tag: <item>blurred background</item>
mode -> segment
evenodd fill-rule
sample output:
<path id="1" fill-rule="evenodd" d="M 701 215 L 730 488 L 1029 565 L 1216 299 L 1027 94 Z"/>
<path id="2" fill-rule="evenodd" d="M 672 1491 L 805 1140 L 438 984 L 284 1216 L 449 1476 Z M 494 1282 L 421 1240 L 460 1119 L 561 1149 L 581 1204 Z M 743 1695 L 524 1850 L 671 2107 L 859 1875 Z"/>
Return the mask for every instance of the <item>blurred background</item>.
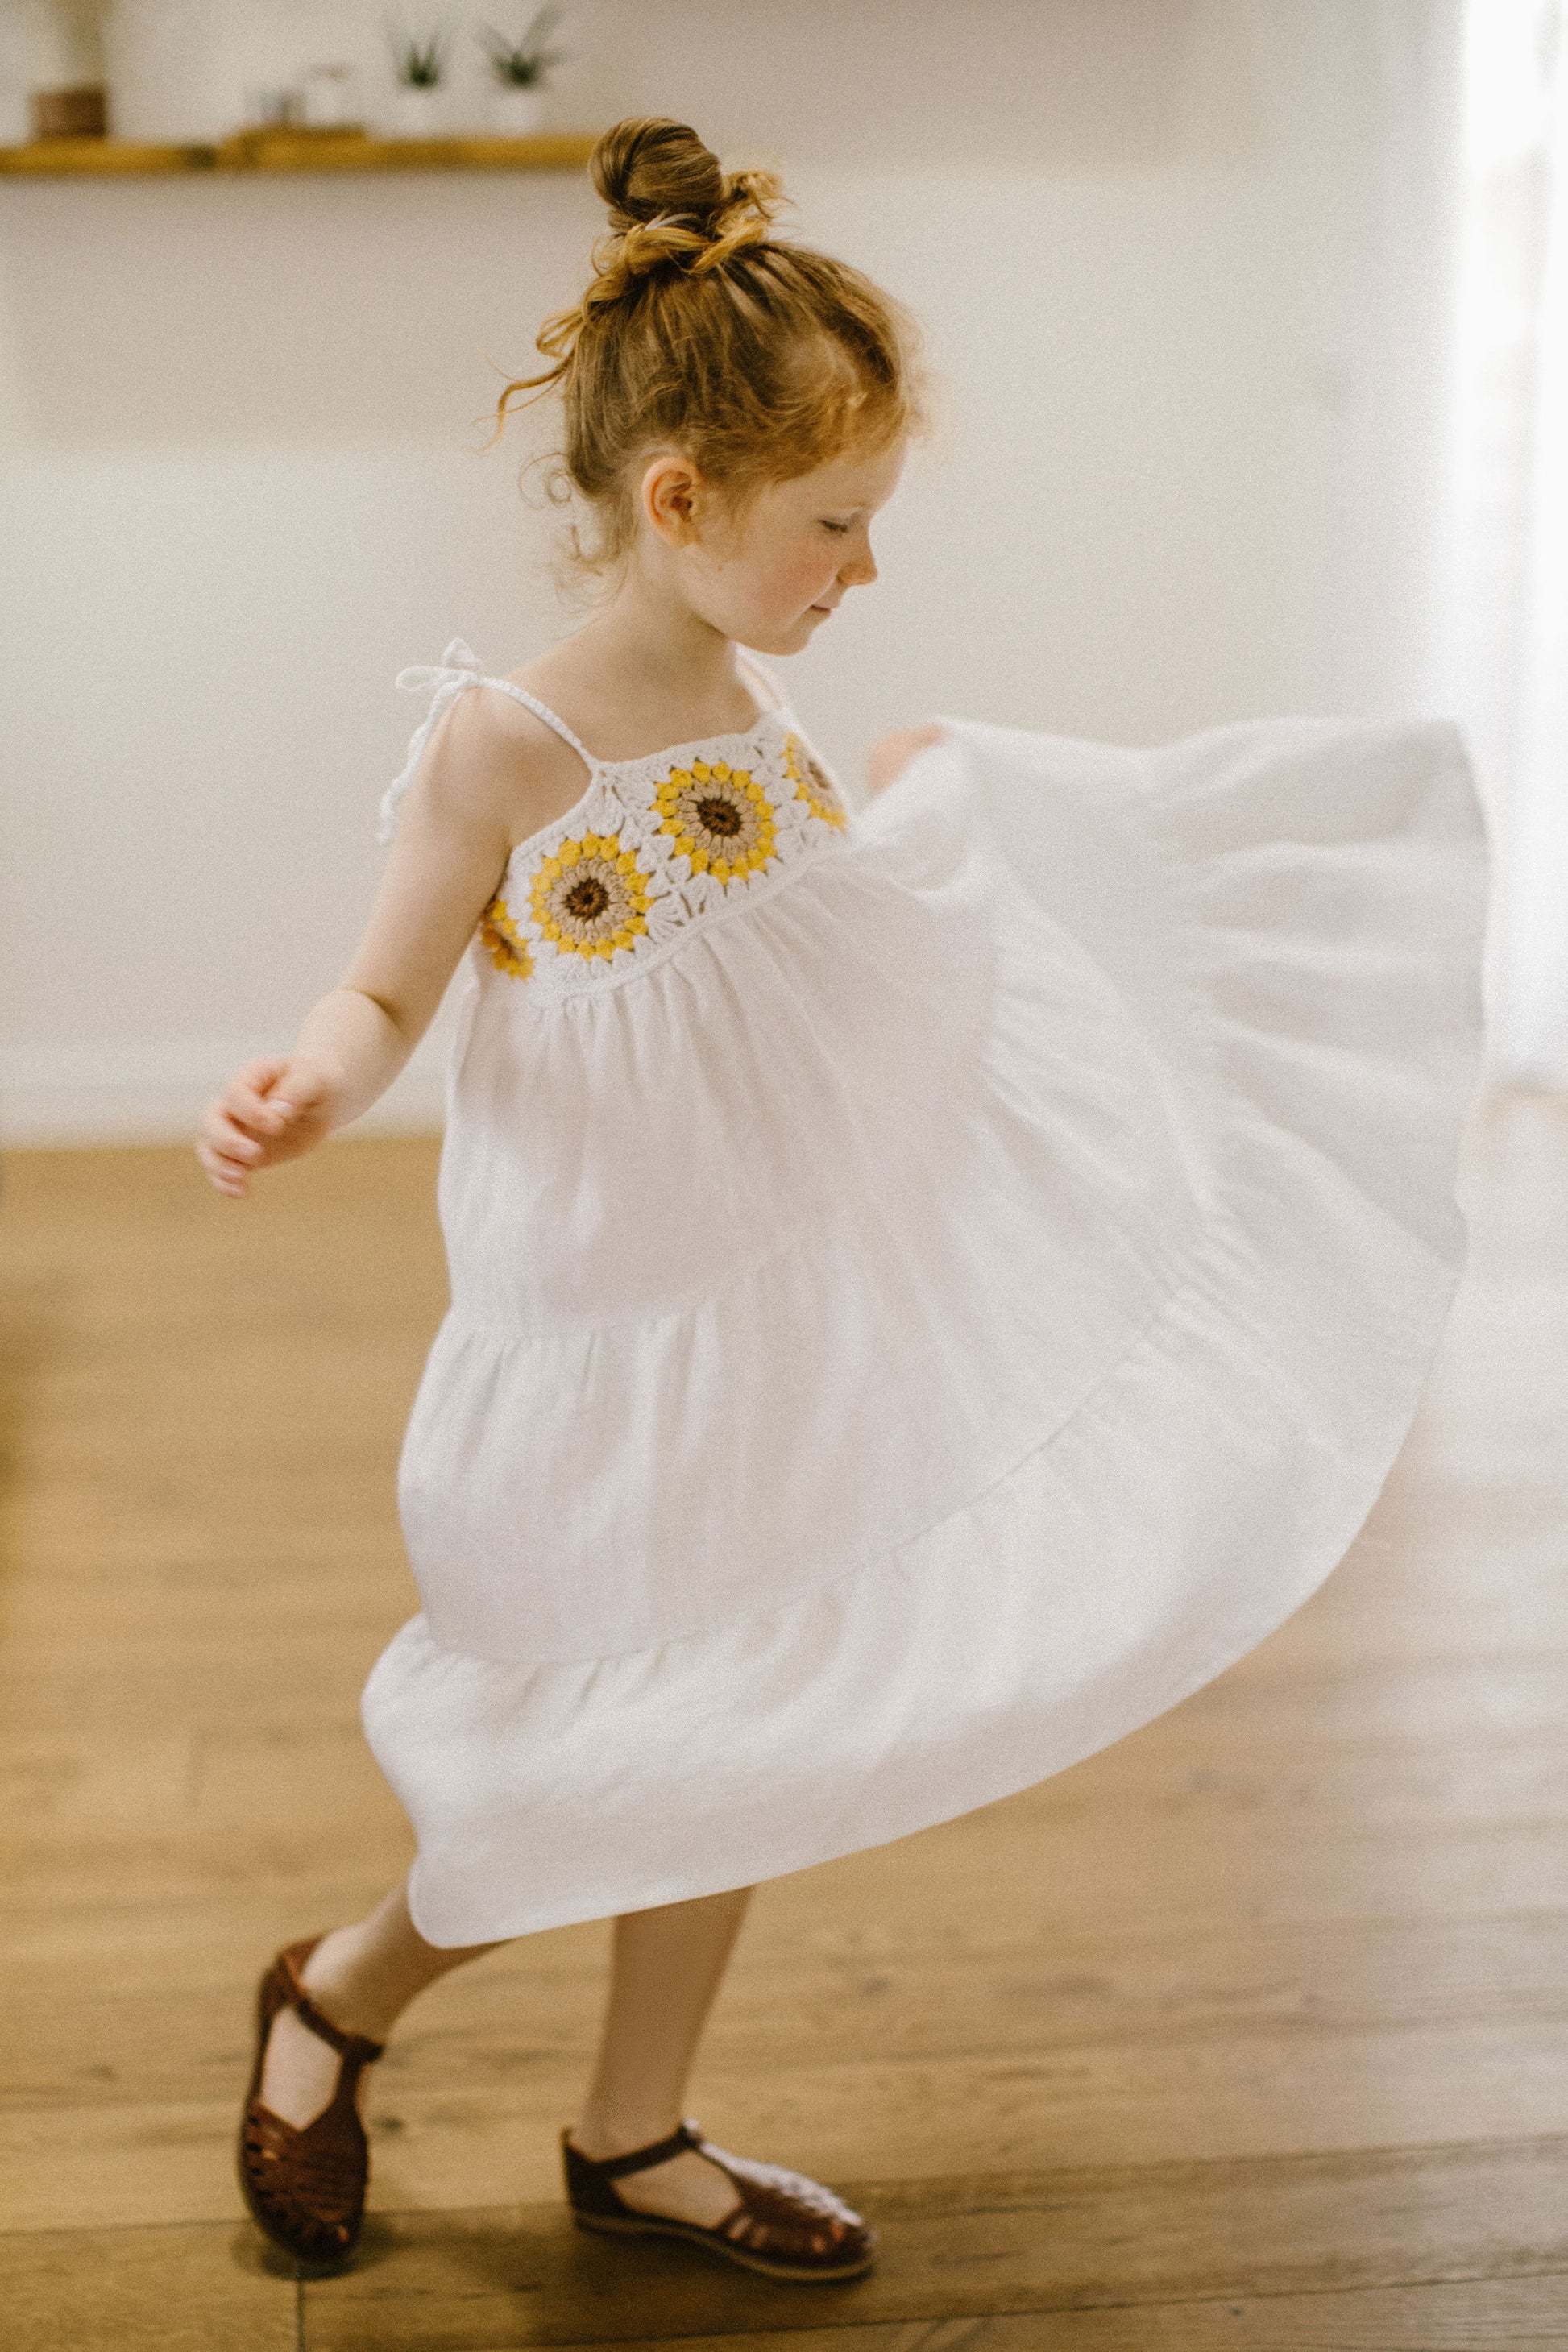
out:
<path id="1" fill-rule="evenodd" d="M 582 0 L 561 17 L 540 106 L 545 129 L 590 131 L 630 110 L 688 118 L 723 155 L 776 163 L 797 202 L 796 232 L 858 262 L 918 310 L 944 388 L 942 425 L 879 528 L 883 576 L 791 671 L 791 694 L 851 786 L 874 733 L 933 710 L 1140 743 L 1262 713 L 1455 714 L 1468 726 L 1499 854 L 1489 983 L 1497 1066 L 1535 1083 L 1568 1080 L 1568 396 L 1563 78 L 1553 0 Z M 548 573 L 552 519 L 518 488 L 531 428 L 480 455 L 500 371 L 524 367 L 542 316 L 576 294 L 602 216 L 581 170 L 0 179 L 0 654 L 7 781 L 0 929 L 0 1135 L 16 1143 L 174 1139 L 239 1056 L 286 1047 L 300 1015 L 345 964 L 378 877 L 374 807 L 419 712 L 391 684 L 459 633 L 503 671 L 569 625 Z M 104 9 L 14 0 L 0 11 L 0 138 L 26 139 L 38 84 L 100 74 L 119 137 L 214 142 L 338 66 L 350 106 L 374 124 L 397 115 L 386 10 L 369 0 L 120 0 Z M 448 36 L 439 126 L 483 130 L 491 100 L 471 11 L 412 8 L 390 24 Z M 441 1026 L 371 1121 L 416 1129 L 439 1118 Z"/>

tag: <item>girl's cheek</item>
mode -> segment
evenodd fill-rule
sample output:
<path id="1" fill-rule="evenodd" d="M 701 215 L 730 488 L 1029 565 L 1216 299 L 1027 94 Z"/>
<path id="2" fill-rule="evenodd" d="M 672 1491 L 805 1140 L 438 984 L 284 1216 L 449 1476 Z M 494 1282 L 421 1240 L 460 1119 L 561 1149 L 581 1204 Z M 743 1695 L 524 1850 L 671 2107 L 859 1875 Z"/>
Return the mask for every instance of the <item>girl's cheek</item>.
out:
<path id="1" fill-rule="evenodd" d="M 794 569 L 788 585 L 788 593 L 793 600 L 808 604 L 817 599 L 830 588 L 837 576 L 838 565 L 834 555 L 826 557 L 815 552 Z"/>

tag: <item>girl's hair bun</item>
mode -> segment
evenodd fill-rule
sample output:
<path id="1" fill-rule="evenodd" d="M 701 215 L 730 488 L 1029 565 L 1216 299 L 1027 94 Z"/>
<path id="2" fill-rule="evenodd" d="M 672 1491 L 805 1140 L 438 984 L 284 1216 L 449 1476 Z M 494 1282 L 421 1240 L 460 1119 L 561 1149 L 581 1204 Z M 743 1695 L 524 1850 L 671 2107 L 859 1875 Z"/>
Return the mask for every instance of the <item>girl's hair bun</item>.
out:
<path id="1" fill-rule="evenodd" d="M 590 179 L 609 210 L 612 238 L 599 255 L 601 274 L 626 286 L 663 263 L 679 262 L 703 272 L 766 240 L 783 193 L 775 176 L 761 169 L 725 173 L 717 158 L 690 127 L 667 118 L 628 118 L 602 133 L 589 160 Z"/>
<path id="2" fill-rule="evenodd" d="M 698 227 L 706 228 L 725 205 L 727 183 L 718 159 L 689 127 L 666 118 L 629 118 L 613 126 L 599 138 L 588 164 L 593 184 L 610 211 L 612 227 L 622 230 L 659 217 L 684 215 Z"/>

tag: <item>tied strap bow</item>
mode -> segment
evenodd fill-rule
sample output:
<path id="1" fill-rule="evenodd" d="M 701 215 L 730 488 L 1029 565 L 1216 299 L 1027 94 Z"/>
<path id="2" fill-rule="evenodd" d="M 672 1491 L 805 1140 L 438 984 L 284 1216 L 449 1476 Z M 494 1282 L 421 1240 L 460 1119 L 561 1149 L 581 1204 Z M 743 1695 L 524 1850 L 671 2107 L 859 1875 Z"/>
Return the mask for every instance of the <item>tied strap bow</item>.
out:
<path id="1" fill-rule="evenodd" d="M 446 649 L 440 665 L 421 665 L 404 668 L 395 678 L 397 689 L 411 693 L 434 692 L 428 713 L 411 737 L 404 768 L 384 794 L 379 812 L 378 841 L 387 845 L 395 836 L 397 808 L 416 772 L 429 737 L 448 708 L 468 688 L 483 681 L 480 661 L 463 639 L 454 637 Z"/>

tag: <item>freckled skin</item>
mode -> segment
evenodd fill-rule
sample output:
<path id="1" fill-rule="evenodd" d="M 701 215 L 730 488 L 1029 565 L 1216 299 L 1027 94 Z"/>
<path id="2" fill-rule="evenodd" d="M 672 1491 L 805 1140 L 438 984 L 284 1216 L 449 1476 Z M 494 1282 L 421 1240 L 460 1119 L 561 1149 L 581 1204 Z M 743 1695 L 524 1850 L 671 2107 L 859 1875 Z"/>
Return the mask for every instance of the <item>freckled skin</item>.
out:
<path id="1" fill-rule="evenodd" d="M 716 631 L 765 655 L 788 656 L 803 649 L 852 587 L 872 584 L 879 575 L 870 543 L 870 525 L 897 487 L 903 463 L 903 446 L 868 455 L 848 454 L 803 476 L 763 487 L 732 518 L 686 488 L 678 476 L 662 476 L 644 489 L 660 518 L 674 522 L 686 499 L 699 535 L 675 546 L 682 596 L 694 614 Z"/>

